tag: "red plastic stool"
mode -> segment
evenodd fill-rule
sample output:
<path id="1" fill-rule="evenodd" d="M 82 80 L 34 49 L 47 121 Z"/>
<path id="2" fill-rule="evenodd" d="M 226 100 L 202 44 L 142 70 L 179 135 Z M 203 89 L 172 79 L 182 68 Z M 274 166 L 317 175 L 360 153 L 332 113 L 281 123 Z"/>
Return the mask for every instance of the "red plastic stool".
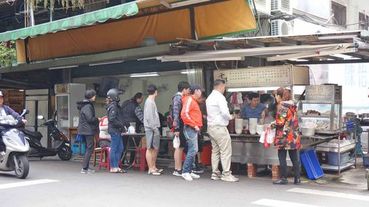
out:
<path id="1" fill-rule="evenodd" d="M 212 147 L 211 143 L 205 143 L 203 146 L 202 152 L 201 155 L 201 160 L 202 164 L 206 166 L 210 166 L 211 165 L 211 161 Z"/>
<path id="2" fill-rule="evenodd" d="M 99 161 L 98 166 L 99 171 L 102 168 L 106 168 L 109 172 L 110 170 L 110 147 L 105 147 L 103 148 L 102 148 Z"/>
<path id="3" fill-rule="evenodd" d="M 146 155 L 146 149 L 148 148 L 137 148 L 136 151 L 136 155 L 135 159 L 134 168 L 138 168 L 141 171 L 145 171 L 147 170 Z"/>

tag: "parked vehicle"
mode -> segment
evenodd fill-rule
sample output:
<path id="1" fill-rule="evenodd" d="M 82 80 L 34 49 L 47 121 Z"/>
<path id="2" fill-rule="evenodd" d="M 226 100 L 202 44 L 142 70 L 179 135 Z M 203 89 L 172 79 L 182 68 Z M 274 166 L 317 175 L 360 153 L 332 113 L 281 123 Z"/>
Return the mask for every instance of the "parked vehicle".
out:
<path id="1" fill-rule="evenodd" d="M 15 176 L 21 179 L 25 179 L 29 173 L 29 162 L 27 156 L 26 156 L 29 151 L 30 147 L 24 133 L 18 128 L 24 125 L 23 123 L 19 123 L 14 117 L 10 116 L 2 116 L 0 121 L 1 133 L 3 141 L 6 147 L 6 151 L 4 156 L 0 160 L 0 171 L 15 171 Z M 29 112 L 25 109 L 21 115 L 22 117 Z"/>
<path id="2" fill-rule="evenodd" d="M 39 157 L 42 159 L 43 157 L 54 156 L 58 155 L 61 160 L 66 161 L 70 160 L 72 156 L 71 144 L 69 138 L 65 135 L 57 128 L 56 114 L 55 112 L 53 118 L 46 121 L 41 125 L 47 126 L 48 130 L 48 134 L 50 138 L 53 146 L 49 148 L 42 146 L 41 141 L 43 137 L 41 133 L 36 131 L 32 131 L 25 129 L 22 130 L 27 137 L 31 148 L 28 154 L 29 157 Z M 44 120 L 43 116 L 36 117 L 40 120 Z"/>

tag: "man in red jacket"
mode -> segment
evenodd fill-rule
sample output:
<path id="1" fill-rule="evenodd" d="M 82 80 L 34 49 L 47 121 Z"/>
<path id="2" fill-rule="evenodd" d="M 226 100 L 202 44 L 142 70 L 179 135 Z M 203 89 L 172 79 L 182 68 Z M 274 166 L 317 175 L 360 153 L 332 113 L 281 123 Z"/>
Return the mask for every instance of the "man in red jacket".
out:
<path id="1" fill-rule="evenodd" d="M 202 93 L 201 87 L 197 85 L 190 86 L 190 96 L 185 96 L 182 101 L 183 105 L 181 113 L 181 117 L 183 121 L 184 125 L 184 134 L 186 138 L 188 149 L 185 161 L 184 162 L 182 173 L 182 177 L 187 181 L 191 181 L 195 178 L 196 179 L 200 178 L 200 176 L 192 172 L 193 165 L 195 157 L 198 151 L 198 134 L 202 126 L 203 126 L 201 110 L 198 101 L 200 100 Z"/>

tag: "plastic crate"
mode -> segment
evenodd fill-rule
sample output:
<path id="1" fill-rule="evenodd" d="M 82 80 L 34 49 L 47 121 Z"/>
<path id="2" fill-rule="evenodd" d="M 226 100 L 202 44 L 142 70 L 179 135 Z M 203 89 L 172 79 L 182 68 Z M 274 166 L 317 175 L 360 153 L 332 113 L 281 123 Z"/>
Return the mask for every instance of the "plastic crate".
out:
<path id="1" fill-rule="evenodd" d="M 327 155 L 327 160 L 329 165 L 340 166 L 338 165 L 343 165 L 350 161 L 350 152 L 342 153 L 340 155 L 340 162 L 339 164 L 338 157 L 338 153 L 336 152 L 328 152 Z"/>
<path id="2" fill-rule="evenodd" d="M 317 157 L 316 153 L 314 149 L 307 149 L 305 150 L 301 150 L 300 154 L 300 158 L 303 166 L 307 174 L 307 177 L 312 180 L 315 180 L 324 176 L 324 173 L 321 167 Z"/>

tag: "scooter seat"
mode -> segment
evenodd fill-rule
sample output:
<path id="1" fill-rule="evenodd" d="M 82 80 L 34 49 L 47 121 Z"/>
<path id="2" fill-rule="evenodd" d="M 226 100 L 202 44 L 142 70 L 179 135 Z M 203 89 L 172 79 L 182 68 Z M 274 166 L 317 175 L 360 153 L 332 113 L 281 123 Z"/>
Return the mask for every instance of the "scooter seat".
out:
<path id="1" fill-rule="evenodd" d="M 30 136 L 39 140 L 41 140 L 42 136 L 42 134 L 40 132 L 36 131 L 23 130 L 24 134 Z"/>

